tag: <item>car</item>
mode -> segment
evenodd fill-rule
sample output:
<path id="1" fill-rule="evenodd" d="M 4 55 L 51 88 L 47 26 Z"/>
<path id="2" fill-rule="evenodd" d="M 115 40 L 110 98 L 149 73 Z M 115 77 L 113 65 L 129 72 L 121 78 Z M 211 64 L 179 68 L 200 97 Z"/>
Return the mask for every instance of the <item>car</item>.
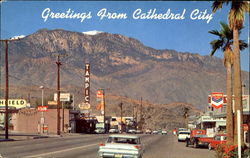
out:
<path id="1" fill-rule="evenodd" d="M 145 133 L 147 134 L 151 134 L 152 132 L 152 130 L 150 129 L 146 129 Z"/>
<path id="2" fill-rule="evenodd" d="M 4 124 L 0 124 L 0 130 L 5 130 L 5 128 Z"/>
<path id="3" fill-rule="evenodd" d="M 189 139 L 190 137 L 190 132 L 188 131 L 180 131 L 178 135 L 178 142 L 182 141 L 186 141 L 188 137 Z"/>
<path id="4" fill-rule="evenodd" d="M 158 134 L 158 130 L 155 130 L 151 133 L 154 134 Z"/>
<path id="5" fill-rule="evenodd" d="M 163 135 L 167 135 L 167 131 L 166 130 L 162 130 L 161 133 Z"/>
<path id="6" fill-rule="evenodd" d="M 209 144 L 208 145 L 208 149 L 211 150 L 215 148 L 219 145 L 226 144 L 226 134 L 219 134 L 215 136 L 214 135 L 213 139 L 212 139 L 208 142 Z"/>
<path id="7" fill-rule="evenodd" d="M 136 132 L 136 130 L 134 129 L 129 129 L 127 133 L 135 134 Z"/>
<path id="8" fill-rule="evenodd" d="M 206 134 L 206 130 L 200 129 L 194 129 L 196 130 L 191 130 L 190 137 L 191 138 L 187 138 L 186 141 L 186 147 L 190 146 L 188 145 L 193 145 L 194 148 L 197 148 L 201 146 L 206 147 L 208 147 L 209 143 L 213 138 L 214 137 L 208 137 Z"/>
<path id="9" fill-rule="evenodd" d="M 119 133 L 119 130 L 117 129 L 111 129 L 110 128 L 109 133 Z"/>
<path id="10" fill-rule="evenodd" d="M 139 134 L 143 134 L 143 131 L 141 130 L 136 130 L 136 132 L 134 133 Z"/>
<path id="11" fill-rule="evenodd" d="M 141 142 L 141 140 L 139 136 L 135 135 L 130 135 L 117 134 L 113 135 L 110 135 L 106 141 L 107 142 L 99 144 L 99 148 L 98 153 L 101 158 L 105 158 L 109 157 L 120 158 L 142 158 L 144 151 L 144 146 Z"/>
<path id="12" fill-rule="evenodd" d="M 190 130 L 186 128 L 178 128 L 177 135 L 178 137 L 179 132 L 184 131 L 189 131 L 190 133 Z"/>
<path id="13" fill-rule="evenodd" d="M 95 131 L 96 134 L 104 134 L 105 133 L 105 129 L 103 128 L 97 128 Z"/>

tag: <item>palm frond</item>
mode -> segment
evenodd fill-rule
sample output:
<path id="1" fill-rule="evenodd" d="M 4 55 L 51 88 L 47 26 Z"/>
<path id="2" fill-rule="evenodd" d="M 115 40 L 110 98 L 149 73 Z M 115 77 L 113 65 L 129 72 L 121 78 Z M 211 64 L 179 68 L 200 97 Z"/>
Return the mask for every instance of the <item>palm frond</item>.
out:
<path id="1" fill-rule="evenodd" d="M 243 50 L 248 47 L 248 44 L 243 40 L 239 40 L 239 46 L 240 50 Z"/>
<path id="2" fill-rule="evenodd" d="M 228 5 L 229 1 L 230 0 L 215 0 L 212 5 L 212 10 L 214 14 L 217 10 L 221 9 L 224 4 Z"/>
<path id="3" fill-rule="evenodd" d="M 215 35 L 216 35 L 220 37 L 221 37 L 221 35 L 219 31 L 217 30 L 212 30 L 208 32 Z"/>
<path id="4" fill-rule="evenodd" d="M 220 33 L 223 38 L 225 38 L 230 41 L 231 40 L 233 39 L 233 32 L 228 25 L 229 24 L 223 23 L 225 22 L 220 22 L 221 28 L 221 29 Z"/>
<path id="5" fill-rule="evenodd" d="M 224 42 L 222 41 L 224 40 L 214 40 L 210 42 L 211 48 L 212 46 L 212 51 L 210 52 L 210 56 L 213 56 L 216 51 L 221 48 L 222 48 Z"/>

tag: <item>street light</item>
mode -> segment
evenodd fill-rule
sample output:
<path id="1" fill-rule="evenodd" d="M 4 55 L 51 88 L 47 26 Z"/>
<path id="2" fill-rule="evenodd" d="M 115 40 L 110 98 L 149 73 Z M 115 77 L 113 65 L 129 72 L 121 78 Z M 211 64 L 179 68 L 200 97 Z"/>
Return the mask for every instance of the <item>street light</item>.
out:
<path id="1" fill-rule="evenodd" d="M 41 126 L 42 128 L 41 133 L 44 133 L 44 125 L 45 121 L 44 117 L 44 113 L 42 110 L 41 115 L 41 121 L 40 119 Z M 43 86 L 38 87 L 42 90 L 42 108 L 44 105 L 43 97 L 44 95 L 44 86 Z"/>

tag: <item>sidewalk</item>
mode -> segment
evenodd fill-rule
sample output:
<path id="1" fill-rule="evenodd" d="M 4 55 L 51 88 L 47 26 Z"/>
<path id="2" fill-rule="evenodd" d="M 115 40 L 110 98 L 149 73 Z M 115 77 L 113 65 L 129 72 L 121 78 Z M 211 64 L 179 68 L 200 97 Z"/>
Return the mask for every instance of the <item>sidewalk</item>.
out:
<path id="1" fill-rule="evenodd" d="M 5 131 L 0 131 L 0 142 L 7 141 L 19 141 L 24 140 L 37 139 L 44 138 L 61 137 L 72 136 L 79 135 L 79 133 L 61 133 L 61 135 L 51 134 L 43 134 L 33 133 L 29 133 L 9 131 L 8 138 L 10 139 L 6 140 L 5 137 Z"/>

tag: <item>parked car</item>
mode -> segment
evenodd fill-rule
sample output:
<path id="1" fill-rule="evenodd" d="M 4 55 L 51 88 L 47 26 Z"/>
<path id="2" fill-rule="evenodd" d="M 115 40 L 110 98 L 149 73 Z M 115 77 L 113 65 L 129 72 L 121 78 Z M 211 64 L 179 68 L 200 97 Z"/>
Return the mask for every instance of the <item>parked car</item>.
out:
<path id="1" fill-rule="evenodd" d="M 100 144 L 98 152 L 100 157 L 104 158 L 105 157 L 109 157 L 120 158 L 124 157 L 129 158 L 142 158 L 142 157 L 144 150 L 144 145 L 142 144 L 141 143 L 140 137 L 135 135 L 110 135 L 105 143 Z"/>
<path id="2" fill-rule="evenodd" d="M 148 134 L 152 134 L 152 130 L 150 129 L 146 129 L 145 133 Z"/>
<path id="3" fill-rule="evenodd" d="M 180 131 L 178 135 L 178 142 L 182 141 L 186 141 L 189 137 L 190 139 L 190 132 L 188 131 Z"/>
<path id="4" fill-rule="evenodd" d="M 154 134 L 158 134 L 158 130 L 155 130 L 151 133 Z"/>
<path id="5" fill-rule="evenodd" d="M 209 143 L 210 140 L 214 138 L 210 137 L 207 137 L 206 132 L 206 130 L 191 130 L 190 138 L 187 138 L 186 141 L 186 146 L 189 147 L 187 146 L 192 145 L 195 147 L 193 148 L 199 148 L 197 147 L 203 146 L 207 147 Z"/>
<path id="6" fill-rule="evenodd" d="M 178 128 L 177 133 L 178 136 L 179 132 L 184 131 L 191 131 L 189 129 L 185 128 Z"/>
<path id="7" fill-rule="evenodd" d="M 136 134 L 143 134 L 143 131 L 141 130 L 136 130 Z"/>
<path id="8" fill-rule="evenodd" d="M 215 148 L 219 145 L 226 144 L 226 135 L 224 134 L 221 134 L 214 136 L 213 139 L 212 138 L 209 142 L 208 149 L 211 150 Z"/>
<path id="9" fill-rule="evenodd" d="M 163 135 L 167 135 L 167 131 L 166 130 L 162 130 L 161 133 Z"/>
<path id="10" fill-rule="evenodd" d="M 136 132 L 136 130 L 134 129 L 129 129 L 127 133 L 135 134 Z"/>
<path id="11" fill-rule="evenodd" d="M 110 128 L 109 133 L 119 133 L 119 130 L 117 129 L 111 129 Z"/>
<path id="12" fill-rule="evenodd" d="M 4 130 L 5 128 L 4 124 L 0 124 L 0 130 Z"/>
<path id="13" fill-rule="evenodd" d="M 105 129 L 103 128 L 97 128 L 95 131 L 96 134 L 104 134 L 105 133 Z"/>

